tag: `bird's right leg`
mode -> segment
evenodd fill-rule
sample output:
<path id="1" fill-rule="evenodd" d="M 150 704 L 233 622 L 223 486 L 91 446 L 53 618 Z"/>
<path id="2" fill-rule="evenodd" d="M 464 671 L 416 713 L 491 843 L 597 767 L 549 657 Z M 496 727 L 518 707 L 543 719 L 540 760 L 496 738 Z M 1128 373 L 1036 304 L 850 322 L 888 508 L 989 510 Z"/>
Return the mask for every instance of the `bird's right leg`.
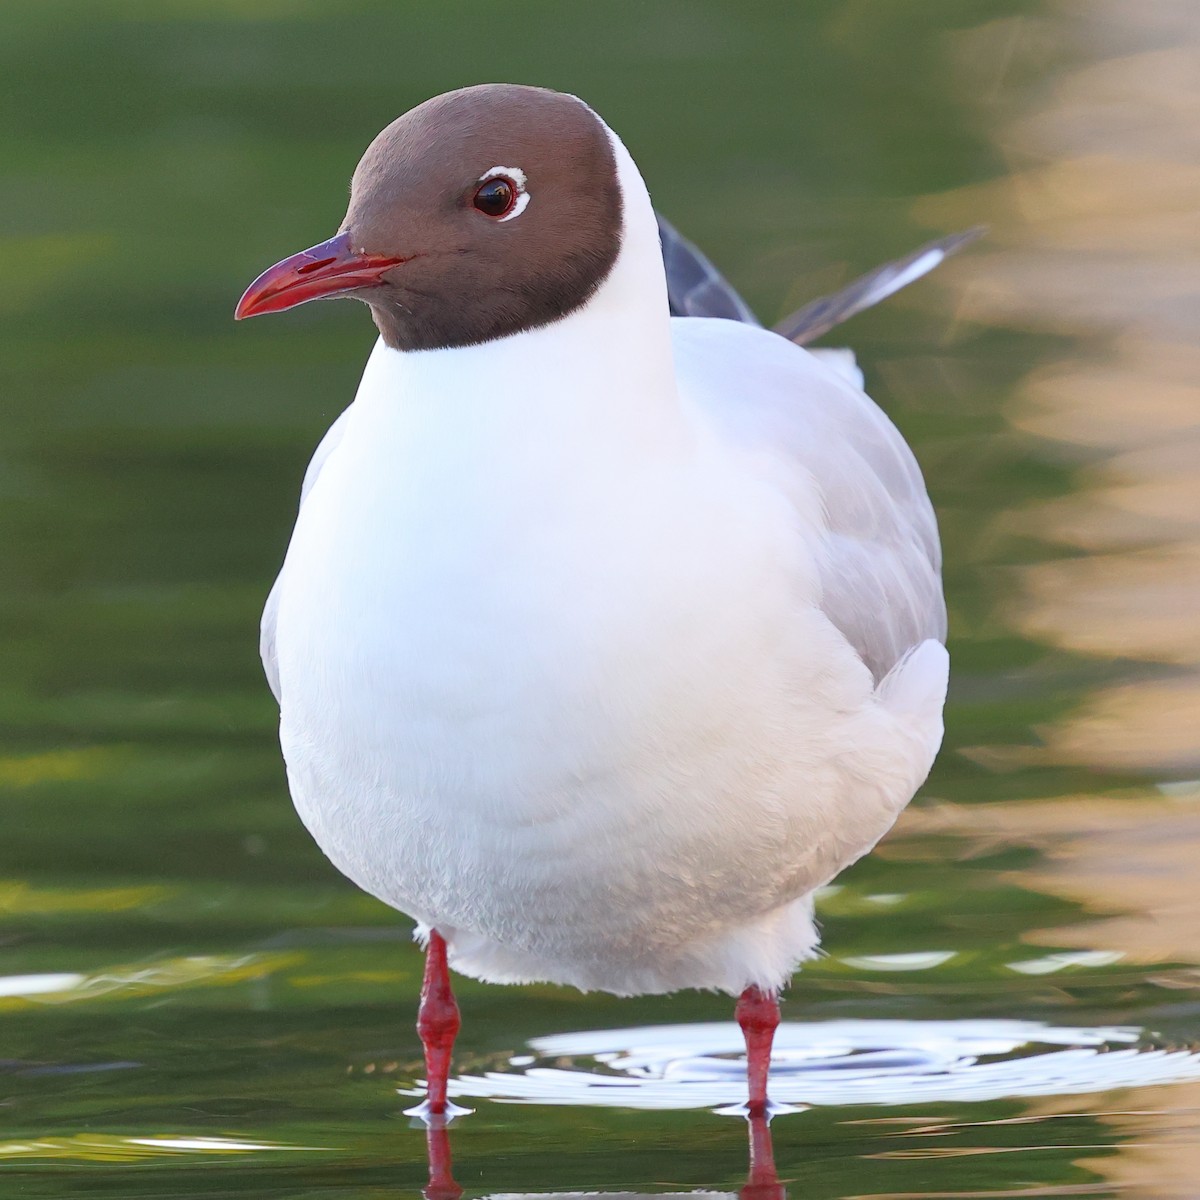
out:
<path id="1" fill-rule="evenodd" d="M 780 1021 L 779 1003 L 777 995 L 752 985 L 743 992 L 736 1005 L 736 1017 L 744 1036 L 747 1053 L 748 1111 L 751 1116 L 768 1116 L 767 1083 L 773 1038 Z"/>
<path id="2" fill-rule="evenodd" d="M 421 1038 L 426 1066 L 427 1094 L 425 1101 L 410 1112 L 419 1117 L 452 1117 L 463 1110 L 447 1103 L 447 1089 L 453 1044 L 461 1025 L 460 1013 L 450 984 L 445 939 L 435 930 L 431 930 L 426 950 L 425 968 L 416 1027 Z"/>

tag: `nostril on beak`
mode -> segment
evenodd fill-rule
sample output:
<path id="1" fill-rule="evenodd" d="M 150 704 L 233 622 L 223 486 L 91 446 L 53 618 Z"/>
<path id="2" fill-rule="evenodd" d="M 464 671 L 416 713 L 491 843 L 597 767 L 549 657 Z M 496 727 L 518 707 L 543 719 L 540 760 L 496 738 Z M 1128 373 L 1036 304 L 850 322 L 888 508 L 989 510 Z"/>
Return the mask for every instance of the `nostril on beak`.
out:
<path id="1" fill-rule="evenodd" d="M 329 257 L 310 262 L 298 268 L 296 274 L 305 275 L 311 273 L 336 261 L 334 257 Z"/>

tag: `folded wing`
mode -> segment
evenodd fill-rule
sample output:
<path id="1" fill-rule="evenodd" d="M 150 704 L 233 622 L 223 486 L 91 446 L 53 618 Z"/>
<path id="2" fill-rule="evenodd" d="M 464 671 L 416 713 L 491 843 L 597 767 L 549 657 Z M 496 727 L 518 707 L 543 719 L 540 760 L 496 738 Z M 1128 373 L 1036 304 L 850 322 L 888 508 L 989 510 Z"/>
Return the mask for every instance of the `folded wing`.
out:
<path id="1" fill-rule="evenodd" d="M 929 639 L 945 642 L 946 616 L 940 577 L 941 555 L 935 517 L 917 464 L 902 436 L 885 414 L 844 373 L 810 353 L 766 331 L 724 321 L 675 320 L 676 365 L 688 393 L 706 411 L 726 442 L 781 461 L 781 479 L 794 481 L 797 505 L 809 505 L 816 489 L 815 533 L 811 528 L 812 512 L 798 512 L 798 535 L 811 537 L 820 588 L 819 605 L 829 621 L 841 632 L 879 682 L 907 652 Z"/>

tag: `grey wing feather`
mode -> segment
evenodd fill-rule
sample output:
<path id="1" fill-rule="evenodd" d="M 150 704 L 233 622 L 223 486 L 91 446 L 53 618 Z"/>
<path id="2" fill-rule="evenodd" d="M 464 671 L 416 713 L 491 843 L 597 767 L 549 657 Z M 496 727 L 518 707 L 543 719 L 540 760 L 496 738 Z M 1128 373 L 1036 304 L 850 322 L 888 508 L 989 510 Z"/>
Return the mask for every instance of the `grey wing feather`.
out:
<path id="1" fill-rule="evenodd" d="M 759 322 L 735 290 L 697 247 L 685 238 L 662 216 L 656 213 L 666 276 L 671 316 L 725 318 L 757 326 Z"/>
<path id="2" fill-rule="evenodd" d="M 904 257 L 877 267 L 837 292 L 815 300 L 785 318 L 774 327 L 775 332 L 799 345 L 807 345 L 834 327 L 860 312 L 879 303 L 940 265 L 947 257 L 983 235 L 985 227 L 977 227 L 931 242 Z"/>
<path id="3" fill-rule="evenodd" d="M 928 639 L 945 642 L 947 623 L 941 580 L 941 553 L 935 517 L 918 466 L 906 442 L 887 417 L 862 391 L 862 379 L 847 352 L 816 351 L 827 372 L 823 380 L 766 365 L 777 356 L 764 345 L 764 374 L 756 388 L 746 388 L 746 361 L 729 377 L 730 357 L 717 352 L 727 335 L 703 333 L 699 321 L 693 337 L 685 320 L 675 334 L 687 343 L 688 354 L 676 356 L 697 368 L 697 393 L 713 397 L 713 410 L 732 436 L 785 456 L 794 467 L 807 471 L 820 490 L 829 526 L 818 566 L 822 589 L 821 610 L 854 648 L 878 682 L 910 651 Z M 801 347 L 918 279 L 985 232 L 982 226 L 928 243 L 912 253 L 873 270 L 832 295 L 815 300 L 778 324 L 773 331 Z M 758 325 L 747 306 L 704 255 L 659 217 L 671 312 L 675 316 L 715 316 Z"/>
<path id="4" fill-rule="evenodd" d="M 272 587 L 265 604 L 260 626 L 260 653 L 266 678 L 276 701 L 281 703 L 281 695 L 275 639 L 281 582 L 283 575 L 282 569 Z M 322 438 L 306 470 L 302 485 L 299 507 L 302 507 L 329 456 L 341 441 L 349 408 L 338 417 Z"/>
<path id="5" fill-rule="evenodd" d="M 856 650 L 878 683 L 913 647 L 930 638 L 945 642 L 947 623 L 941 580 L 941 553 L 936 521 L 920 471 L 908 446 L 885 414 L 859 391 L 838 386 L 836 397 L 826 394 L 816 400 L 822 411 L 815 419 L 811 412 L 793 423 L 804 444 L 793 443 L 797 455 L 821 487 L 829 528 L 821 560 L 822 610 Z M 828 433 L 824 436 L 812 426 L 827 425 Z"/>
<path id="6" fill-rule="evenodd" d="M 719 325 L 724 323 L 676 322 L 676 360 L 690 392 L 723 428 L 727 440 L 786 463 L 785 478 L 810 479 L 819 492 L 827 531 L 815 550 L 821 609 L 879 681 L 911 650 L 930 638 L 945 642 L 946 615 L 940 577 L 941 556 L 935 516 L 913 454 L 889 418 L 846 376 L 778 339 L 761 339 Z"/>

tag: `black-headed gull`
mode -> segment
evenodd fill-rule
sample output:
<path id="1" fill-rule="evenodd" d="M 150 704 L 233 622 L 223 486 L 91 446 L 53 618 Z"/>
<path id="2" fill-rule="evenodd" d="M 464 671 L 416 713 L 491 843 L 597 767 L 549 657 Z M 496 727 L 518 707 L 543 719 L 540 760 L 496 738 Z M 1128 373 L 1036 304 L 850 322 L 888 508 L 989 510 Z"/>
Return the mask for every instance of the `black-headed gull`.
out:
<path id="1" fill-rule="evenodd" d="M 296 529 L 263 618 L 263 661 L 281 710 L 281 740 L 295 807 L 323 851 L 357 885 L 413 917 L 428 947 L 419 1022 L 428 1068 L 426 1114 L 447 1113 L 447 1071 L 459 1019 L 446 967 L 496 982 L 546 981 L 626 995 L 708 987 L 733 993 L 748 1047 L 750 1111 L 763 1113 L 778 990 L 817 946 L 812 894 L 881 839 L 927 775 L 940 743 L 948 667 L 937 524 L 910 449 L 846 366 L 794 345 L 920 275 L 959 243 L 948 238 L 799 313 L 780 334 L 764 330 L 695 249 L 657 221 L 643 179 L 621 140 L 579 99 L 536 88 L 486 84 L 430 99 L 390 125 L 370 145 L 354 174 L 348 213 L 336 238 L 272 266 L 242 296 L 239 318 L 340 294 L 366 301 L 381 334 L 354 400 L 322 440 L 305 477 Z"/>

